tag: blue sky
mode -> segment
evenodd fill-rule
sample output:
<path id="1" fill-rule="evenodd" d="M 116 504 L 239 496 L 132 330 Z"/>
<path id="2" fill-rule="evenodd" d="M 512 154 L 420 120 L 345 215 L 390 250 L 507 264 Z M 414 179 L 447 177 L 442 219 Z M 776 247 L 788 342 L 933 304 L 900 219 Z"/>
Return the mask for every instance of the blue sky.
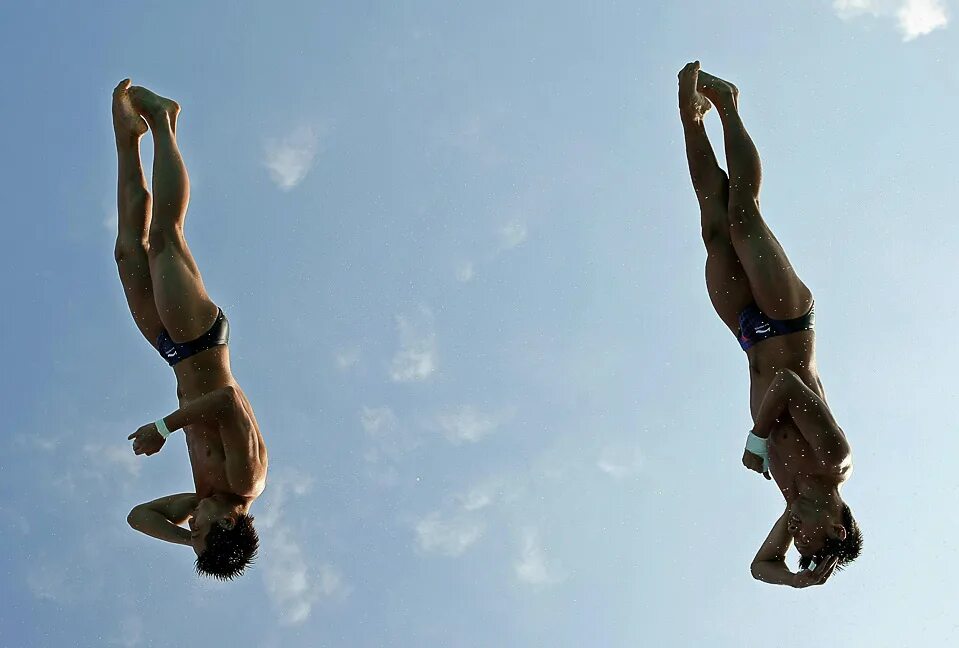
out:
<path id="1" fill-rule="evenodd" d="M 957 497 L 954 374 L 959 358 L 947 324 L 959 318 L 954 292 L 959 81 L 953 0 L 814 0 L 786 3 L 689 1 L 669 3 L 490 2 L 465 6 L 439 2 L 269 3 L 51 3 L 0 8 L 5 217 L 3 346 L 0 529 L 0 644 L 12 646 L 541 646 L 944 645 L 954 634 L 954 503 Z M 745 356 L 711 309 L 704 286 L 697 206 L 687 175 L 676 105 L 676 72 L 692 59 L 740 86 L 742 114 L 764 158 L 764 214 L 816 298 L 820 372 L 831 406 L 854 447 L 855 472 L 844 492 L 866 534 L 863 557 L 822 589 L 792 590 L 753 582 L 747 565 L 783 506 L 778 490 L 739 464 L 749 419 Z M 229 585 L 193 576 L 191 551 L 143 538 L 124 524 L 132 505 L 193 486 L 182 436 L 153 458 L 133 457 L 126 436 L 176 407 L 174 375 L 133 326 L 114 267 L 115 165 L 109 91 L 126 76 L 182 103 L 178 134 L 194 187 L 186 231 L 209 291 L 231 319 L 233 370 L 255 408 L 272 456 L 268 490 L 253 508 L 262 536 L 262 559 L 247 576 Z M 707 125 L 720 149 L 716 116 Z"/>

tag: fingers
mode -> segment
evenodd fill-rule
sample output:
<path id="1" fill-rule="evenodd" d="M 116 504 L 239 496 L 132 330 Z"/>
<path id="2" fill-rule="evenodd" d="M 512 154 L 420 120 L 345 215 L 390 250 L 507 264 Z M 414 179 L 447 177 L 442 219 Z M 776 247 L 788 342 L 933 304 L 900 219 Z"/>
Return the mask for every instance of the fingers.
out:
<path id="1" fill-rule="evenodd" d="M 833 573 L 838 565 L 839 559 L 838 557 L 833 557 L 831 560 L 827 561 L 828 565 L 829 565 L 823 578 L 823 582 L 829 578 Z"/>
<path id="2" fill-rule="evenodd" d="M 771 480 L 771 477 L 768 471 L 763 471 L 762 473 L 764 477 L 768 480 Z"/>
<path id="3" fill-rule="evenodd" d="M 132 440 L 133 439 L 137 436 L 138 432 L 135 432 L 128 436 L 128 440 Z"/>

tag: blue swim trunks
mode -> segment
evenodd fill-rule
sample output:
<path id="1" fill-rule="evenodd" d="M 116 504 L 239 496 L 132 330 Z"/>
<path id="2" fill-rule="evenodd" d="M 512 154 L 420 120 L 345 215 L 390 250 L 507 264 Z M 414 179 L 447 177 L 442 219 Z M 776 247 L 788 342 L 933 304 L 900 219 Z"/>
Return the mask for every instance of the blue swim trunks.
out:
<path id="1" fill-rule="evenodd" d="M 160 354 L 168 363 L 171 367 L 183 360 L 215 346 L 229 344 L 229 323 L 222 310 L 218 308 L 218 317 L 207 332 L 194 340 L 182 343 L 174 343 L 165 329 L 159 336 L 156 346 Z"/>
<path id="2" fill-rule="evenodd" d="M 793 319 L 783 320 L 772 319 L 762 312 L 755 303 L 749 304 L 739 315 L 740 333 L 736 336 L 744 351 L 764 340 L 777 336 L 801 331 L 814 329 L 815 319 L 813 302 L 808 313 L 804 315 Z"/>

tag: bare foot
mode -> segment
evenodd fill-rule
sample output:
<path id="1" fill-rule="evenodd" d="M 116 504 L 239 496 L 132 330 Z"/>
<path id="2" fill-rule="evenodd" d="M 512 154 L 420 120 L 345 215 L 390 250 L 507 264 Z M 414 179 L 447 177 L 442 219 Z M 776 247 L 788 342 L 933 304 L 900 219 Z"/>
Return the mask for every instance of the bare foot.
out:
<path id="1" fill-rule="evenodd" d="M 733 84 L 708 73 L 700 71 L 698 78 L 697 90 L 704 95 L 715 104 L 721 106 L 727 103 L 731 102 L 733 107 L 738 107 L 738 99 L 739 91 L 737 87 Z"/>
<path id="2" fill-rule="evenodd" d="M 700 67 L 699 61 L 694 61 L 686 65 L 679 73 L 679 104 L 682 117 L 691 119 L 695 121 L 702 121 L 704 115 L 711 107 L 709 100 L 697 90 Z"/>
<path id="3" fill-rule="evenodd" d="M 148 129 L 147 122 L 138 114 L 131 101 L 128 91 L 131 83 L 130 79 L 125 79 L 116 86 L 113 92 L 112 108 L 113 122 L 116 137 L 118 141 L 136 141 L 146 133 Z"/>
<path id="4" fill-rule="evenodd" d="M 176 120 L 181 107 L 175 100 L 162 97 L 141 86 L 131 86 L 128 91 L 135 109 L 152 125 L 163 119 L 168 119 L 171 126 L 175 133 Z"/>

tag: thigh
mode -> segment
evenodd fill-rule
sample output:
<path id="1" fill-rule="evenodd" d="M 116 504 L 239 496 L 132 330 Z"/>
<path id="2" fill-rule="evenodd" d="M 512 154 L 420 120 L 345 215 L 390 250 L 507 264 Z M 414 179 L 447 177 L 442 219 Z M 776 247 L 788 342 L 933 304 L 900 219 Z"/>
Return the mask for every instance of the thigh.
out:
<path id="1" fill-rule="evenodd" d="M 712 213 L 706 211 L 702 212 L 703 238 L 707 253 L 705 273 L 707 290 L 713 306 L 720 318 L 735 336 L 739 331 L 739 313 L 754 300 L 748 279 L 730 239 L 728 223 L 725 210 L 717 210 Z"/>
<path id="2" fill-rule="evenodd" d="M 751 197 L 740 200 L 730 197 L 730 232 L 732 243 L 749 281 L 756 304 L 768 316 L 775 319 L 789 319 L 800 317 L 808 312 L 812 302 L 812 293 L 798 276 L 780 244 L 762 217 L 757 203 Z"/>
<path id="3" fill-rule="evenodd" d="M 115 251 L 115 256 L 119 274 L 129 308 L 136 324 L 141 333 L 155 349 L 157 340 L 164 327 L 156 308 L 146 246 L 139 242 L 124 243 L 118 240 Z"/>
<path id="4" fill-rule="evenodd" d="M 218 309 L 206 292 L 199 270 L 181 232 L 165 233 L 150 233 L 149 259 L 155 304 L 161 321 L 173 341 L 179 343 L 190 341 L 198 337 L 208 330 L 217 317 Z"/>

